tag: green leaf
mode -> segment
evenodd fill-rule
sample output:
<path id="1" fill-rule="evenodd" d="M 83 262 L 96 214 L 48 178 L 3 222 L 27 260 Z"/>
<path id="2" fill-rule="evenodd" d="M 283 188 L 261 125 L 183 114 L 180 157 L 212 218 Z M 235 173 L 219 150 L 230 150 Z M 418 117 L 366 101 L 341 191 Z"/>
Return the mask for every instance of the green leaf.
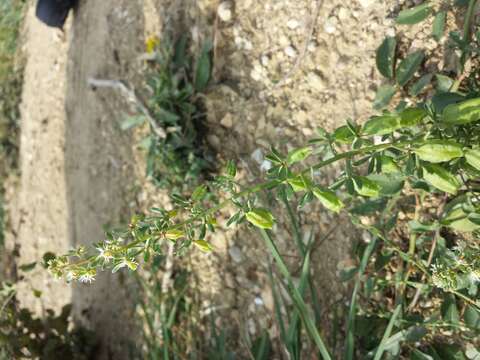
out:
<path id="1" fill-rule="evenodd" d="M 452 125 L 462 125 L 466 124 L 480 120 L 480 97 L 475 99 L 471 99 L 457 104 L 451 104 L 445 107 L 443 111 L 443 116 L 442 121 L 447 124 Z"/>
<path id="2" fill-rule="evenodd" d="M 469 328 L 478 330 L 479 328 L 480 330 L 480 314 L 478 310 L 474 307 L 471 305 L 467 305 L 463 316 L 464 318 L 465 323 Z"/>
<path id="3" fill-rule="evenodd" d="M 446 20 L 446 13 L 445 11 L 441 11 L 436 14 L 436 15 L 433 22 L 432 30 L 432 34 L 434 38 L 439 42 L 444 33 Z"/>
<path id="4" fill-rule="evenodd" d="M 468 220 L 477 225 L 480 225 L 480 213 L 469 213 L 468 216 Z"/>
<path id="5" fill-rule="evenodd" d="M 36 267 L 37 263 L 38 262 L 31 262 L 33 263 L 24 264 L 20 266 L 19 267 L 20 270 L 24 272 L 29 272 L 33 270 Z"/>
<path id="6" fill-rule="evenodd" d="M 455 296 L 452 294 L 446 294 L 445 293 L 443 302 L 441 308 L 441 312 L 443 320 L 452 324 L 457 325 L 458 325 L 460 321 L 460 317 L 457 306 Z"/>
<path id="7" fill-rule="evenodd" d="M 195 201 L 200 201 L 204 199 L 207 193 L 207 188 L 205 185 L 201 185 L 197 187 L 192 194 L 191 198 Z"/>
<path id="8" fill-rule="evenodd" d="M 274 226 L 275 219 L 271 213 L 271 212 L 265 209 L 259 208 L 255 208 L 257 209 L 253 209 L 246 214 L 246 217 L 248 221 L 257 227 L 263 229 L 270 229 Z"/>
<path id="9" fill-rule="evenodd" d="M 229 160 L 226 167 L 226 173 L 229 178 L 233 179 L 236 177 L 237 171 L 237 167 L 235 163 L 233 161 Z"/>
<path id="10" fill-rule="evenodd" d="M 449 92 L 452 87 L 454 83 L 454 80 L 447 76 L 439 74 L 437 74 L 435 75 L 437 82 L 437 90 L 440 92 Z"/>
<path id="11" fill-rule="evenodd" d="M 440 357 L 441 360 L 466 360 L 465 356 L 463 354 L 462 347 L 458 345 L 454 344 L 440 343 L 442 344 L 435 344 L 435 349 Z"/>
<path id="12" fill-rule="evenodd" d="M 396 41 L 395 37 L 386 37 L 380 46 L 377 50 L 376 55 L 376 61 L 377 67 L 379 71 L 383 76 L 387 78 L 392 79 L 394 74 L 394 65 L 395 57 Z"/>
<path id="13" fill-rule="evenodd" d="M 431 74 L 427 74 L 423 76 L 411 86 L 409 92 L 410 96 L 415 97 L 420 94 L 425 87 L 430 83 L 433 77 L 433 75 Z"/>
<path id="14" fill-rule="evenodd" d="M 396 89 L 394 86 L 388 84 L 386 85 L 380 86 L 376 94 L 375 101 L 374 99 L 373 107 L 378 110 L 383 108 L 387 106 L 390 102 L 393 96 L 395 95 Z"/>
<path id="15" fill-rule="evenodd" d="M 404 25 L 412 25 L 420 22 L 426 19 L 431 13 L 432 9 L 428 2 L 422 4 L 406 10 L 400 12 L 397 18 L 397 23 Z"/>
<path id="16" fill-rule="evenodd" d="M 307 158 L 312 152 L 312 149 L 309 147 L 302 147 L 304 148 L 297 149 L 290 152 L 287 157 L 287 162 L 290 166 L 291 165 L 295 163 L 300 162 Z"/>
<path id="17" fill-rule="evenodd" d="M 120 125 L 121 130 L 125 131 L 138 126 L 144 123 L 146 119 L 144 116 L 129 116 L 131 117 L 127 117 Z"/>
<path id="18" fill-rule="evenodd" d="M 308 191 L 311 185 L 311 182 L 304 176 L 303 175 L 299 175 L 298 177 L 292 178 L 287 179 L 288 184 L 290 184 L 295 192 L 302 191 Z"/>
<path id="19" fill-rule="evenodd" d="M 423 167 L 423 177 L 429 184 L 442 191 L 452 194 L 456 194 L 460 187 L 460 183 L 456 177 L 440 165 L 434 164 L 425 164 Z"/>
<path id="20" fill-rule="evenodd" d="M 202 251 L 205 252 L 211 252 L 213 249 L 212 245 L 208 242 L 204 240 L 195 240 L 197 241 L 193 241 L 193 244 Z"/>
<path id="21" fill-rule="evenodd" d="M 408 81 L 412 78 L 417 70 L 418 70 L 424 59 L 424 52 L 420 50 L 410 54 L 403 60 L 401 62 L 398 67 L 396 74 L 397 83 L 401 86 L 406 85 Z"/>
<path id="22" fill-rule="evenodd" d="M 447 211 L 445 215 L 442 219 L 442 224 L 446 225 L 458 231 L 465 232 L 472 232 L 478 229 L 480 229 L 480 225 L 470 219 L 468 214 L 464 211 L 462 204 L 458 204 Z"/>
<path id="23" fill-rule="evenodd" d="M 362 131 L 363 134 L 368 136 L 375 135 L 384 135 L 389 134 L 400 128 L 400 117 L 393 115 L 384 115 L 382 116 L 376 116 L 369 119 L 364 125 Z"/>
<path id="24" fill-rule="evenodd" d="M 407 108 L 401 112 L 400 117 L 401 117 L 400 122 L 401 127 L 412 127 L 417 125 L 422 122 L 425 117 L 427 116 L 427 112 L 424 109 L 420 108 Z"/>
<path id="25" fill-rule="evenodd" d="M 383 174 L 371 174 L 366 177 L 371 180 L 380 187 L 379 191 L 381 195 L 387 196 L 391 196 L 396 194 L 400 192 L 403 188 L 404 184 L 404 177 L 399 173 L 392 173 L 388 174 L 387 173 Z"/>
<path id="26" fill-rule="evenodd" d="M 438 223 L 425 224 L 418 221 L 413 220 L 408 223 L 411 231 L 415 233 L 417 233 L 428 232 L 437 230 L 439 226 Z"/>
<path id="27" fill-rule="evenodd" d="M 456 93 L 452 93 L 450 92 L 448 93 L 440 93 L 433 96 L 431 100 L 431 104 L 433 109 L 437 114 L 441 114 L 448 105 L 454 104 L 462 101 L 465 98 L 461 95 Z"/>
<path id="28" fill-rule="evenodd" d="M 421 160 L 427 161 L 433 163 L 437 163 L 449 161 L 456 158 L 462 157 L 464 154 L 461 145 L 452 141 L 442 140 L 430 140 L 429 142 L 415 149 L 414 151 Z"/>
<path id="29" fill-rule="evenodd" d="M 355 191 L 359 194 L 363 196 L 370 197 L 376 197 L 380 195 L 381 186 L 374 181 L 366 177 L 361 176 L 357 176 L 353 178 L 353 180 Z"/>
<path id="30" fill-rule="evenodd" d="M 341 201 L 333 191 L 316 186 L 313 190 L 313 194 L 319 199 L 323 206 L 332 211 L 338 213 L 344 206 L 343 202 Z"/>
<path id="31" fill-rule="evenodd" d="M 182 230 L 176 229 L 170 229 L 165 232 L 165 238 L 169 240 L 175 241 L 185 236 L 185 234 Z"/>
<path id="32" fill-rule="evenodd" d="M 468 164 L 469 164 L 475 168 L 476 169 L 480 171 L 480 149 L 469 149 L 465 151 L 465 158 Z"/>
<path id="33" fill-rule="evenodd" d="M 338 128 L 334 131 L 333 136 L 334 141 L 339 143 L 346 144 L 351 144 L 355 138 L 355 133 L 352 132 L 349 126 L 345 125 Z"/>
<path id="34" fill-rule="evenodd" d="M 380 158 L 381 167 L 381 171 L 386 174 L 395 173 L 400 172 L 400 168 L 391 156 L 382 155 Z"/>
<path id="35" fill-rule="evenodd" d="M 196 91 L 200 92 L 204 91 L 207 86 L 210 79 L 211 69 L 210 48 L 211 48 L 210 44 L 205 44 L 201 54 L 197 62 L 196 72 L 195 79 L 195 87 Z"/>
<path id="36" fill-rule="evenodd" d="M 429 355 L 426 354 L 416 349 L 414 349 L 411 355 L 411 360 L 434 360 L 434 358 Z"/>
<path id="37" fill-rule="evenodd" d="M 395 325 L 395 322 L 401 311 L 401 305 L 398 305 L 395 310 L 391 317 L 387 327 L 384 333 L 381 341 L 375 354 L 374 360 L 380 360 L 385 350 L 385 346 Z"/>
<path id="38" fill-rule="evenodd" d="M 272 344 L 271 343 L 268 332 L 264 330 L 261 336 L 258 337 L 254 342 L 251 351 L 254 360 L 269 360 L 271 357 Z"/>

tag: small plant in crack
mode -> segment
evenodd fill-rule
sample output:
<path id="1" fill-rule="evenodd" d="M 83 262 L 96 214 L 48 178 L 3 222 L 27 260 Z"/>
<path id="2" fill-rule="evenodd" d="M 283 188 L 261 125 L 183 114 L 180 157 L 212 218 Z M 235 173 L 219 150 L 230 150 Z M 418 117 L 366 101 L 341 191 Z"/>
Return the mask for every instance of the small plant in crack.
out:
<path id="1" fill-rule="evenodd" d="M 165 130 L 163 136 L 159 136 L 155 131 L 151 131 L 139 144 L 147 151 L 147 175 L 159 187 L 177 190 L 181 192 L 183 188 L 197 184 L 211 172 L 214 168 L 213 156 L 205 141 L 207 129 L 205 125 L 205 117 L 201 94 L 206 88 L 210 79 L 211 67 L 211 61 L 210 57 L 211 47 L 210 42 L 204 45 L 197 60 L 188 54 L 188 38 L 184 35 L 173 45 L 162 45 L 154 39 L 147 39 L 147 49 L 149 56 L 145 92 L 148 98 L 146 105 L 149 109 L 152 116 L 159 126 Z M 124 130 L 132 128 L 145 122 L 145 116 L 128 117 L 122 124 Z"/>

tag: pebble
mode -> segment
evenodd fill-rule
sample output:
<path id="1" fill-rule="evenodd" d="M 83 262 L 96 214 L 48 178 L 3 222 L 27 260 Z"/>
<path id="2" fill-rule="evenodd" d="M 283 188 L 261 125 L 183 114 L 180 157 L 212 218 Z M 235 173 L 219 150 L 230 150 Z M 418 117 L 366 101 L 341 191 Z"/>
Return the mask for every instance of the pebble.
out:
<path id="1" fill-rule="evenodd" d="M 251 154 L 251 158 L 260 165 L 263 163 L 264 157 L 262 150 L 263 149 L 258 148 Z"/>
<path id="2" fill-rule="evenodd" d="M 331 18 L 327 19 L 324 25 L 324 29 L 326 33 L 331 34 L 335 33 L 336 31 L 337 20 L 334 18 Z"/>
<path id="3" fill-rule="evenodd" d="M 234 262 L 239 263 L 243 260 L 243 255 L 241 250 L 236 246 L 231 246 L 228 251 L 229 253 L 229 254 Z"/>
<path id="4" fill-rule="evenodd" d="M 300 25 L 300 22 L 295 19 L 292 19 L 288 21 L 287 24 L 286 24 L 289 29 L 293 30 L 297 29 Z"/>
<path id="5" fill-rule="evenodd" d="M 264 160 L 260 166 L 260 170 L 264 171 L 265 172 L 266 172 L 272 168 L 272 163 L 270 161 L 266 160 Z"/>
<path id="6" fill-rule="evenodd" d="M 311 72 L 307 74 L 307 82 L 310 87 L 317 91 L 324 91 L 326 87 L 325 81 L 318 75 L 313 72 Z"/>
<path id="7" fill-rule="evenodd" d="M 287 56 L 292 57 L 292 58 L 297 56 L 297 51 L 291 46 L 287 46 L 289 47 L 286 47 L 284 51 Z"/>
<path id="8" fill-rule="evenodd" d="M 269 57 L 265 55 L 264 54 L 261 58 L 261 63 L 264 67 L 268 66 L 268 65 L 270 61 Z"/>
<path id="9" fill-rule="evenodd" d="M 347 20 L 349 18 L 348 9 L 341 7 L 338 13 L 338 18 L 342 21 Z"/>
<path id="10" fill-rule="evenodd" d="M 227 22 L 231 20 L 232 18 L 232 3 L 229 1 L 224 1 L 226 2 L 222 2 L 218 7 L 217 12 L 218 16 L 222 21 Z"/>
<path id="11" fill-rule="evenodd" d="M 255 305 L 259 306 L 263 306 L 264 304 L 264 303 L 263 299 L 259 296 L 255 297 L 254 301 Z"/>
<path id="12" fill-rule="evenodd" d="M 359 0 L 360 5 L 364 8 L 370 7 L 375 1 L 376 0 Z"/>
<path id="13" fill-rule="evenodd" d="M 220 122 L 221 125 L 227 128 L 231 128 L 233 125 L 233 115 L 231 113 L 227 113 L 222 119 Z"/>
<path id="14" fill-rule="evenodd" d="M 208 134 L 207 140 L 210 145 L 216 148 L 218 148 L 220 145 L 220 140 L 217 135 L 211 134 L 209 136 Z"/>

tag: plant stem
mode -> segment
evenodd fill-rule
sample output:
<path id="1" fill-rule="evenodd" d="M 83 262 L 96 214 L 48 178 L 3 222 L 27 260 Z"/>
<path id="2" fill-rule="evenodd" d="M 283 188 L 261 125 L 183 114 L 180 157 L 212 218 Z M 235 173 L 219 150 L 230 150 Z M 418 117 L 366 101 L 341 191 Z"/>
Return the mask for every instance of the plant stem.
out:
<path id="1" fill-rule="evenodd" d="M 290 273 L 287 266 L 277 248 L 270 234 L 265 229 L 258 229 L 267 246 L 275 260 L 278 268 L 287 281 L 287 287 L 292 300 L 302 319 L 307 331 L 316 345 L 324 360 L 331 360 L 329 353 L 316 327 L 314 322 L 310 316 L 307 306 L 304 301 L 302 296 L 294 284 Z"/>
<path id="2" fill-rule="evenodd" d="M 226 199 L 217 205 L 208 209 L 204 212 L 194 216 L 187 220 L 178 223 L 172 226 L 171 229 L 180 229 L 204 217 L 214 214 L 234 201 L 243 197 L 265 190 L 274 188 L 286 182 L 286 180 L 271 180 L 253 186 L 242 191 Z M 314 165 L 306 168 L 299 174 L 306 175 L 313 170 L 317 170 L 340 160 L 351 158 L 357 155 L 372 152 L 385 150 L 392 147 L 405 151 L 407 147 L 409 147 L 418 142 L 412 141 L 405 141 L 396 143 L 392 142 L 369 146 L 363 148 L 352 150 L 339 154 L 328 159 L 321 161 Z M 135 247 L 144 242 L 143 238 L 127 244 L 119 249 L 119 252 L 124 252 Z M 76 263 L 67 265 L 68 266 L 76 267 L 84 265 L 94 260 L 97 256 L 93 255 Z"/>
<path id="3" fill-rule="evenodd" d="M 477 0 L 469 0 L 469 2 L 467 12 L 465 17 L 463 33 L 463 37 L 464 49 L 462 49 L 461 62 L 461 66 L 462 66 L 461 70 L 463 73 L 465 63 L 466 61 L 467 52 L 465 48 L 470 41 L 471 35 L 471 25 L 474 13 L 474 11 Z"/>

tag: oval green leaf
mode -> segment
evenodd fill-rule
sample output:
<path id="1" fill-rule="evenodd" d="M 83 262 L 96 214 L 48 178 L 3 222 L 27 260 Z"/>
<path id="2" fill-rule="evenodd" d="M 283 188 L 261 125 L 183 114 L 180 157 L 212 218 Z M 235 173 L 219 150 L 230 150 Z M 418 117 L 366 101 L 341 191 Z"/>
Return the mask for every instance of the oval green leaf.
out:
<path id="1" fill-rule="evenodd" d="M 297 149 L 292 151 L 288 154 L 287 161 L 289 165 L 302 161 L 308 157 L 312 152 L 312 149 L 309 147 L 305 147 L 303 148 Z"/>
<path id="2" fill-rule="evenodd" d="M 387 106 L 390 102 L 392 98 L 395 94 L 396 90 L 394 86 L 387 84 L 386 85 L 380 86 L 378 90 L 377 91 L 375 99 L 373 105 L 374 108 L 378 110 L 383 108 Z"/>
<path id="3" fill-rule="evenodd" d="M 431 13 L 432 9 L 429 3 L 427 2 L 422 4 L 406 10 L 400 12 L 397 18 L 397 23 L 404 25 L 412 25 L 420 22 L 426 19 Z"/>
<path id="4" fill-rule="evenodd" d="M 456 158 L 462 157 L 464 154 L 461 145 L 457 143 L 450 141 L 436 140 L 432 140 L 416 149 L 414 151 L 421 160 L 427 161 L 433 163 L 437 163 L 449 161 Z"/>
<path id="5" fill-rule="evenodd" d="M 441 11 L 437 13 L 433 22 L 432 30 L 432 34 L 434 38 L 438 41 L 441 39 L 444 33 L 446 20 L 446 13 L 445 11 Z"/>
<path id="6" fill-rule="evenodd" d="M 376 55 L 376 64 L 379 71 L 383 76 L 387 78 L 392 79 L 394 74 L 394 65 L 395 57 L 396 41 L 395 37 L 386 37 L 380 46 L 377 50 Z"/>
<path id="7" fill-rule="evenodd" d="M 373 135 L 380 135 L 378 136 L 389 134 L 400 128 L 400 117 L 393 115 L 385 115 L 381 116 L 376 116 L 371 118 L 364 124 L 362 132 L 363 134 L 368 136 Z"/>
<path id="8" fill-rule="evenodd" d="M 396 74 L 396 78 L 397 82 L 400 86 L 404 86 L 411 79 L 422 63 L 424 59 L 424 52 L 420 50 L 410 54 L 402 61 L 398 67 Z"/>
<path id="9" fill-rule="evenodd" d="M 255 226 L 264 229 L 270 229 L 274 226 L 275 219 L 271 213 L 271 212 L 265 209 L 258 208 L 250 210 L 246 215 L 247 220 Z"/>
<path id="10" fill-rule="evenodd" d="M 375 182 L 366 177 L 360 176 L 356 176 L 358 177 L 353 178 L 354 187 L 356 192 L 361 195 L 363 196 L 370 197 L 375 197 L 379 196 L 381 188 L 382 187 Z"/>
<path id="11" fill-rule="evenodd" d="M 460 187 L 460 183 L 456 177 L 441 166 L 436 164 L 425 164 L 423 167 L 423 177 L 429 184 L 438 189 L 447 193 L 456 194 Z"/>
<path id="12" fill-rule="evenodd" d="M 468 164 L 469 164 L 475 168 L 476 169 L 480 171 L 480 149 L 467 149 L 465 153 L 465 158 Z"/>
<path id="13" fill-rule="evenodd" d="M 206 241 L 204 240 L 197 240 L 193 242 L 194 245 L 202 251 L 205 252 L 211 252 L 213 249 L 212 245 Z"/>
<path id="14" fill-rule="evenodd" d="M 417 125 L 422 122 L 423 119 L 427 116 L 427 112 L 423 109 L 419 108 L 407 108 L 401 112 L 400 117 L 401 117 L 400 122 L 401 127 L 411 127 Z"/>
<path id="15" fill-rule="evenodd" d="M 341 201 L 333 191 L 316 186 L 313 190 L 313 194 L 319 199 L 323 206 L 332 211 L 338 213 L 344 206 L 343 202 Z"/>
<path id="16" fill-rule="evenodd" d="M 451 104 L 445 107 L 443 111 L 443 122 L 452 125 L 462 125 L 466 124 L 480 120 L 480 97 L 475 99 L 471 99 L 457 104 Z"/>

